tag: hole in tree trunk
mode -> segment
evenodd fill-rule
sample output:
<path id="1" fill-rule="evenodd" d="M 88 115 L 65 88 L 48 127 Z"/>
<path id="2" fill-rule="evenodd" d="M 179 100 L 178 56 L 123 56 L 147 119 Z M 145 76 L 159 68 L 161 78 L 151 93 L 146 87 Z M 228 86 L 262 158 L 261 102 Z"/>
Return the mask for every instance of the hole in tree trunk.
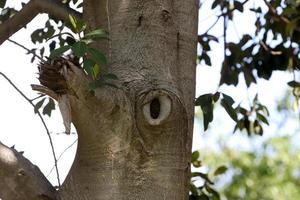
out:
<path id="1" fill-rule="evenodd" d="M 159 117 L 160 111 L 160 102 L 158 98 L 155 98 L 151 101 L 150 106 L 150 114 L 153 119 L 157 119 Z"/>

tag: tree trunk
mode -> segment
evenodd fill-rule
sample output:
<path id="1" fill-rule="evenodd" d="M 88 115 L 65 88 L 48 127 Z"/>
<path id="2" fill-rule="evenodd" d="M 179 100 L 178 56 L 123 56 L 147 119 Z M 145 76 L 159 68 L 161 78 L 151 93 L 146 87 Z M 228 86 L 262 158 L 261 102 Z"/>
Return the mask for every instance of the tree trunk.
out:
<path id="1" fill-rule="evenodd" d="M 106 43 L 101 41 L 94 46 L 106 53 L 109 63 L 101 72 L 108 72 L 116 74 L 119 79 L 119 88 L 104 86 L 97 89 L 94 97 L 86 91 L 87 80 L 82 80 L 80 72 L 70 74 L 71 86 L 78 89 L 75 96 L 70 95 L 72 114 L 72 119 L 79 136 L 77 154 L 73 165 L 60 193 L 62 199 L 75 200 L 84 199 L 115 200 L 119 199 L 154 200 L 166 199 L 171 200 L 188 199 L 191 145 L 193 122 L 197 25 L 198 0 L 163 0 L 159 1 L 147 0 L 119 0 L 107 1 L 92 0 L 84 2 L 84 18 L 91 30 L 100 27 L 106 28 L 110 34 L 110 40 Z"/>
<path id="2" fill-rule="evenodd" d="M 100 41 L 93 46 L 106 54 L 109 62 L 101 68 L 101 74 L 110 73 L 117 75 L 118 80 L 112 83 L 118 87 L 104 85 L 96 89 L 94 94 L 89 92 L 88 87 L 90 80 L 83 71 L 70 63 L 65 77 L 69 92 L 65 96 L 71 108 L 71 117 L 78 134 L 78 148 L 72 168 L 61 188 L 57 193 L 58 199 L 67 200 L 118 200 L 122 199 L 131 200 L 184 200 L 188 199 L 194 106 L 197 28 L 198 0 L 84 0 L 83 16 L 90 29 L 103 28 L 109 31 L 110 37 L 109 41 Z"/>

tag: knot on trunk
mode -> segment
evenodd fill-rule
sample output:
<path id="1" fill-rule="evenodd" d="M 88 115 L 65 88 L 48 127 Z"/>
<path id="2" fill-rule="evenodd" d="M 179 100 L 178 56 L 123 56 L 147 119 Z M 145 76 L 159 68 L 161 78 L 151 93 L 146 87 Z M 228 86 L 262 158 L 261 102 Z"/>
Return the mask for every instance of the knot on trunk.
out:
<path id="1" fill-rule="evenodd" d="M 41 84 L 46 87 L 50 89 L 59 95 L 66 94 L 68 90 L 68 85 L 66 79 L 65 79 L 67 71 L 71 69 L 70 64 L 71 63 L 76 66 L 80 65 L 75 61 L 77 60 L 70 58 L 71 59 L 66 59 L 66 58 L 61 57 L 56 59 L 45 61 L 47 62 L 41 62 L 38 67 L 39 71 L 39 76 L 38 78 Z"/>

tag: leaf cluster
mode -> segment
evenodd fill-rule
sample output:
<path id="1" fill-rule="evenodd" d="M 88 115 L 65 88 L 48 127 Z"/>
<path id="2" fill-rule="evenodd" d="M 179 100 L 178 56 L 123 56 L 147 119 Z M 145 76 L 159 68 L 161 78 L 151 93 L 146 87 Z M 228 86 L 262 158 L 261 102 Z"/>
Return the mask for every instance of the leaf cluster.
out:
<path id="1" fill-rule="evenodd" d="M 249 8 L 250 0 L 214 0 L 211 4 L 211 10 L 221 14 L 216 15 L 216 22 L 203 33 L 198 36 L 198 42 L 201 48 L 198 58 L 198 62 L 204 62 L 207 66 L 212 66 L 210 54 L 212 42 L 220 43 L 222 41 L 224 44 L 224 58 L 221 68 L 221 77 L 219 83 L 219 87 L 224 84 L 237 86 L 242 76 L 248 88 L 260 78 L 269 80 L 274 71 L 291 71 L 294 73 L 300 70 L 300 31 L 299 27 L 300 23 L 300 1 L 286 1 L 278 0 L 270 1 L 264 0 L 264 5 L 260 5 Z M 238 105 L 234 109 L 232 102 L 228 96 L 222 95 L 221 104 L 228 114 L 236 123 L 234 131 L 245 129 L 249 136 L 252 132 L 258 135 L 263 135 L 262 123 L 268 125 L 268 114 L 267 107 L 257 102 L 258 97 L 255 97 L 249 110 Z M 234 24 L 235 17 L 237 12 L 243 13 L 246 9 L 256 17 L 256 21 L 253 25 L 255 32 L 254 34 L 245 34 L 238 38 L 237 42 L 227 41 L 226 35 L 227 29 L 227 25 L 230 23 Z M 207 130 L 209 124 L 213 119 L 213 109 L 219 92 L 213 94 L 211 93 L 202 95 L 197 98 L 195 105 L 200 106 L 203 112 L 204 130 Z M 296 102 L 299 102 L 300 92 L 300 82 L 295 79 L 287 83 L 292 89 Z M 218 36 L 211 33 L 211 28 L 223 19 L 223 40 Z M 243 27 L 236 27 L 237 33 Z M 269 8 L 266 11 L 265 7 Z"/>
<path id="2" fill-rule="evenodd" d="M 39 109 L 43 106 L 42 114 L 44 115 L 48 115 L 50 117 L 53 110 L 55 110 L 55 103 L 53 99 L 49 97 L 45 97 L 43 98 L 36 103 L 35 104 L 34 109 L 34 113 L 37 113 Z M 44 105 L 46 98 L 49 101 Z"/>
<path id="3" fill-rule="evenodd" d="M 214 183 L 211 178 L 214 178 L 220 175 L 225 173 L 227 171 L 227 167 L 223 165 L 221 165 L 214 171 L 212 175 L 209 175 L 209 173 L 197 172 L 192 172 L 191 177 L 190 190 L 190 194 L 189 199 L 192 200 L 220 200 L 220 195 L 214 188 Z M 200 160 L 200 155 L 199 151 L 194 151 L 192 154 L 192 160 L 191 160 L 193 167 L 198 168 L 202 167 L 202 163 Z M 199 186 L 200 185 L 195 183 L 195 182 L 201 180 L 203 183 Z"/>

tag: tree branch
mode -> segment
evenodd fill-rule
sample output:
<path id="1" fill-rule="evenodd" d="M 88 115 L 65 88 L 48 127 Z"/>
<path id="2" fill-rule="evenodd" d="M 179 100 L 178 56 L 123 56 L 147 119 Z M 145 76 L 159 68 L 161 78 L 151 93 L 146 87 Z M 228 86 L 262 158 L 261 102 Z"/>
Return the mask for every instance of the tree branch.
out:
<path id="1" fill-rule="evenodd" d="M 273 19 L 278 20 L 284 24 L 285 25 L 287 25 L 292 22 L 287 18 L 285 16 L 281 16 L 271 4 L 272 3 L 270 3 L 266 0 L 264 0 L 264 2 L 267 6 L 269 8 L 269 12 L 276 18 Z M 300 28 L 296 26 L 294 29 L 294 31 L 300 32 Z"/>
<path id="2" fill-rule="evenodd" d="M 46 131 L 47 135 L 48 136 L 51 147 L 52 152 L 54 160 L 55 167 L 57 175 L 58 184 L 59 188 L 61 186 L 60 181 L 60 179 L 58 169 L 56 156 L 52 139 L 49 131 L 47 126 L 42 116 L 38 110 L 36 111 Z M 1 72 L 0 71 L 0 75 L 4 77 L 9 83 L 9 84 L 13 86 L 24 99 L 34 107 L 36 107 L 35 106 L 31 100 L 18 88 L 13 83 L 6 75 Z"/>
<path id="3" fill-rule="evenodd" d="M 37 166 L 34 165 L 20 153 L 14 149 L 6 146 L 0 142 L 0 195 L 2 199 L 10 199 L 19 200 L 28 199 L 41 200 L 50 199 L 54 200 L 57 199 L 55 189 L 42 173 Z"/>
<path id="4" fill-rule="evenodd" d="M 13 40 L 9 39 L 7 39 L 8 41 L 22 48 L 27 51 L 28 54 L 31 54 L 36 57 L 41 61 L 43 61 L 43 58 L 35 53 L 35 52 L 29 49 L 23 45 Z"/>
<path id="5" fill-rule="evenodd" d="M 0 24 L 0 45 L 12 35 L 16 32 L 22 28 L 31 21 L 34 17 L 40 13 L 47 13 L 57 18 L 66 22 L 68 21 L 69 15 L 75 16 L 77 18 L 81 18 L 81 13 L 78 12 L 55 0 L 31 0 L 30 2 L 25 5 L 22 9 L 11 18 L 5 21 L 4 23 Z"/>

